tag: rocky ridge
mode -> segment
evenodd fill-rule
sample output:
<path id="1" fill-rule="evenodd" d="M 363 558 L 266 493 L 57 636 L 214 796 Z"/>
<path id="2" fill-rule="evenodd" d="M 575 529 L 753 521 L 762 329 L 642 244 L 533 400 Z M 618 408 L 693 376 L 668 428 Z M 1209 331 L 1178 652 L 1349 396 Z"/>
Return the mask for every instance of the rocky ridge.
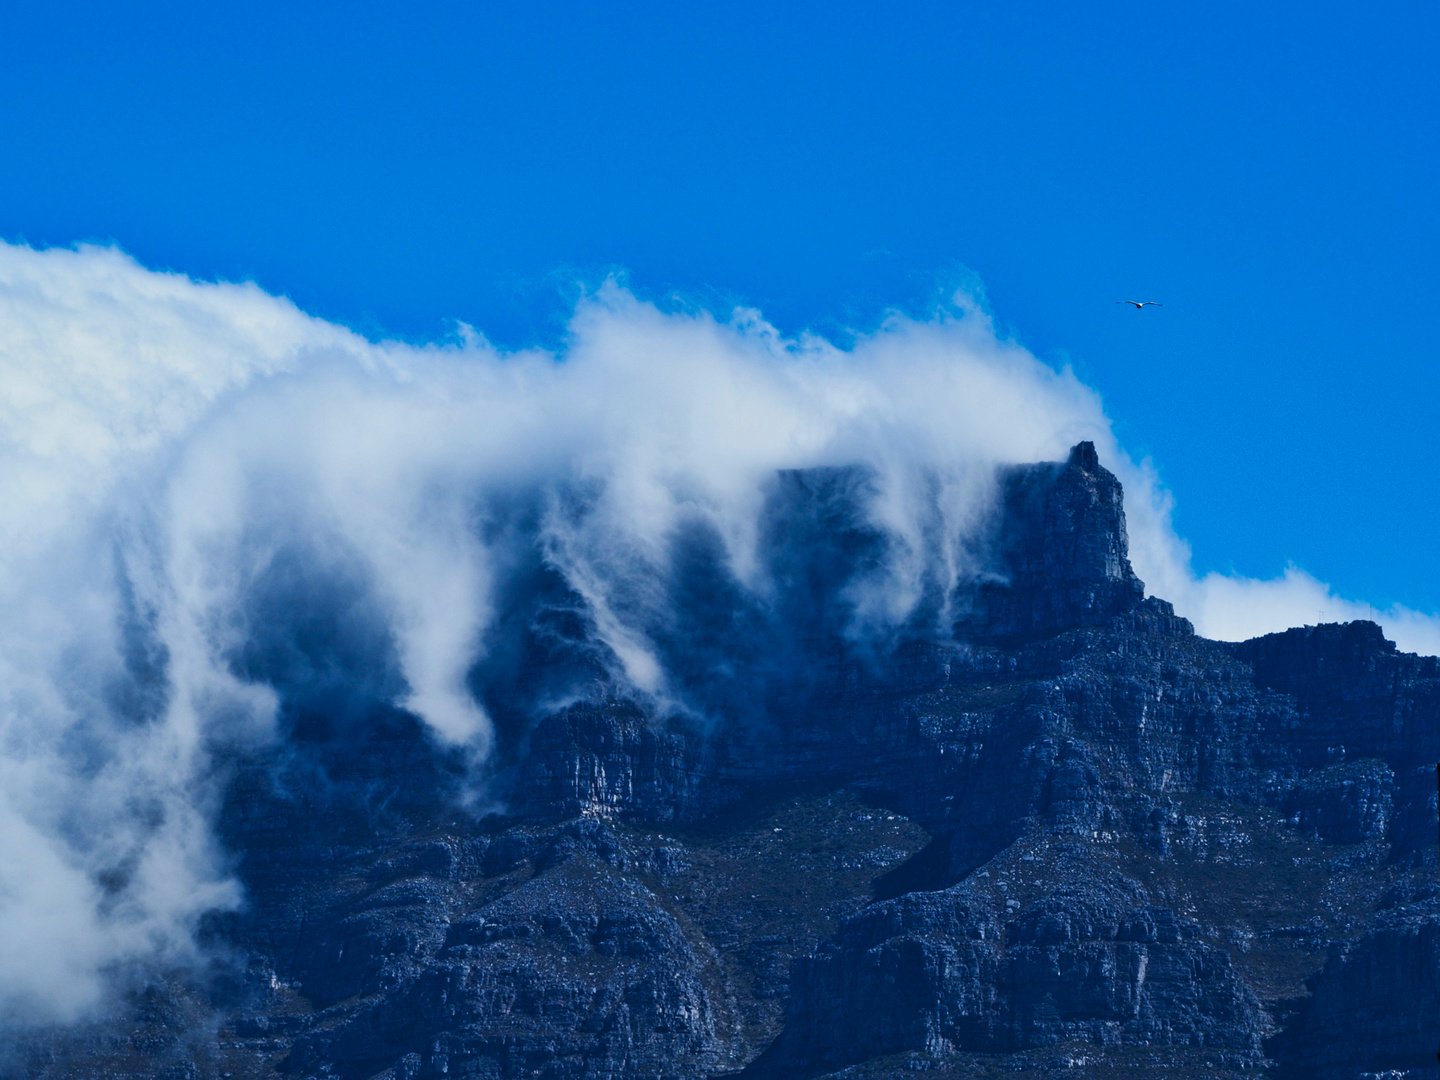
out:
<path id="1" fill-rule="evenodd" d="M 1440 1031 L 1440 903 L 1435 762 L 1440 761 L 1440 660 L 1400 653 L 1371 622 L 1304 627 L 1236 644 L 1208 641 L 1141 585 L 1128 563 L 1121 487 L 1084 442 L 1065 461 L 1005 469 L 986 549 L 994 572 L 954 599 L 954 636 L 910 635 L 881 656 L 853 654 L 819 621 L 806 639 L 800 689 L 734 682 L 765 707 L 729 724 L 659 714 L 601 680 L 567 706 L 512 725 L 486 790 L 502 801 L 464 810 L 465 765 L 431 744 L 413 717 L 380 707 L 345 741 L 312 722 L 305 755 L 236 761 L 219 825 L 250 896 L 245 910 L 205 927 L 213 962 L 205 973 L 153 973 L 129 990 L 123 1015 L 71 1030 L 28 1034 L 5 1075 L 65 1077 L 607 1078 L 1052 1075 L 1436 1080 Z M 829 591 L 873 544 L 844 509 L 864 480 L 837 472 L 781 480 L 785 528 L 816 522 L 835 541 Z M 565 601 L 531 611 L 525 625 L 552 627 L 523 678 L 550 681 L 561 668 L 592 671 Z"/>

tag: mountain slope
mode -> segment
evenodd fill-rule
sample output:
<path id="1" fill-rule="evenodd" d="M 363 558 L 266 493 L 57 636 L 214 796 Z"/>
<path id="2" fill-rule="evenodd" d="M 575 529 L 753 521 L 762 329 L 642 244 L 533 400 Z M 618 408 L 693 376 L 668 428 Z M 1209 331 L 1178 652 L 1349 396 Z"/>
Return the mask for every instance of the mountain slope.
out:
<path id="1" fill-rule="evenodd" d="M 61 1032 L 31 1032 L 12 1071 L 29 1076 L 520 1077 L 591 1078 L 960 1075 L 1288 1076 L 1346 1080 L 1384 1071 L 1433 1079 L 1440 1038 L 1440 942 L 1435 762 L 1440 759 L 1440 661 L 1397 652 L 1372 623 L 1305 627 L 1234 645 L 1204 640 L 1161 599 L 1147 598 L 1127 559 L 1121 486 L 1084 442 L 1063 462 L 1009 468 L 976 555 L 989 568 L 881 648 L 846 635 L 856 582 L 880 542 L 856 510 L 868 480 L 860 471 L 821 470 L 778 477 L 769 522 L 782 589 L 765 612 L 726 592 L 702 536 L 678 571 L 673 624 L 654 632 L 698 709 L 670 712 L 614 683 L 577 600 L 546 580 L 542 559 L 504 619 L 509 661 L 474 677 L 503 726 L 480 805 L 464 803 L 474 776 L 399 709 L 318 695 L 295 706 L 293 741 L 234 762 L 219 823 L 250 897 L 245 910 L 209 924 L 210 969 L 137 981 L 120 1017 Z"/>

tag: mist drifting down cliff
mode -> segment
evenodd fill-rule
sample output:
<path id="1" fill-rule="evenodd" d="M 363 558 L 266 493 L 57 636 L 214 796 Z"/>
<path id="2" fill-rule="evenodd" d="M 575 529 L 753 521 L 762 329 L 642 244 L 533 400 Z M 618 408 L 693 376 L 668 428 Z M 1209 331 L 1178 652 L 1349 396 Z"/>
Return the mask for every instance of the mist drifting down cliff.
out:
<path id="1" fill-rule="evenodd" d="M 820 338 L 784 338 L 757 313 L 662 309 L 608 283 L 577 303 L 563 350 L 500 353 L 464 326 L 453 341 L 425 346 L 369 341 L 249 285 L 209 284 L 147 270 L 113 249 L 50 250 L 0 245 L 0 682 L 0 1010 L 9 1018 L 71 1019 L 102 999 L 108 973 L 132 961 L 187 962 L 199 916 L 243 902 L 210 828 L 224 754 L 282 742 L 307 705 L 364 724 L 369 702 L 410 712 L 480 776 L 506 717 L 556 707 L 598 680 L 663 710 L 721 723 L 804 669 L 802 651 L 819 639 L 879 655 L 900 635 L 946 634 L 969 585 L 995 573 L 978 538 L 994 505 L 998 464 L 1060 459 L 1077 440 L 1092 440 L 1127 487 L 1131 558 L 1140 577 L 1212 637 L 1237 638 L 1311 620 L 1366 613 L 1297 570 L 1271 582 L 1195 576 L 1168 520 L 1168 495 L 1117 446 L 1097 395 L 998 336 L 985 313 L 963 295 L 926 322 L 897 317 L 844 350 Z M 1440 649 L 1436 621 L 1399 609 L 1381 619 L 1402 648 Z M 834 490 L 798 503 L 785 487 L 818 478 Z M 481 778 L 465 794 L 484 803 Z"/>

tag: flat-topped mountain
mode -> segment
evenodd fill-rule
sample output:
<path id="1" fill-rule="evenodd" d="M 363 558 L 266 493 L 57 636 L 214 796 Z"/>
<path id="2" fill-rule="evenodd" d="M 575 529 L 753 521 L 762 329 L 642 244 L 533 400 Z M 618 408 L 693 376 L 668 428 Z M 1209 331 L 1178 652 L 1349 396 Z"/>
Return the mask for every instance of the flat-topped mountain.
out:
<path id="1" fill-rule="evenodd" d="M 471 688 L 497 722 L 497 746 L 481 777 L 458 753 L 435 746 L 417 719 L 391 705 L 383 671 L 332 666 L 287 698 L 288 741 L 232 761 L 218 826 L 248 893 L 245 908 L 204 928 L 210 967 L 137 982 L 117 1018 L 28 1036 L 13 1075 L 52 1077 L 604 1078 L 985 1076 L 1435 1078 L 1440 1036 L 1440 910 L 1436 762 L 1440 760 L 1440 660 L 1398 652 L 1372 622 L 1304 627 L 1236 644 L 1206 640 L 1140 583 L 1129 564 L 1121 486 L 1084 442 L 1065 461 L 1002 469 L 990 523 L 974 540 L 976 572 L 917 605 L 917 618 L 879 643 L 850 633 L 886 540 L 861 513 L 871 480 L 862 470 L 809 470 L 778 475 L 768 494 L 759 551 L 776 586 L 764 605 L 728 585 L 715 539 L 699 527 L 678 539 L 664 613 L 647 628 L 684 708 L 625 690 L 582 602 L 535 552 L 506 597 Z M 246 660 L 258 675 L 302 669 L 307 642 L 344 636 L 322 611 Z"/>

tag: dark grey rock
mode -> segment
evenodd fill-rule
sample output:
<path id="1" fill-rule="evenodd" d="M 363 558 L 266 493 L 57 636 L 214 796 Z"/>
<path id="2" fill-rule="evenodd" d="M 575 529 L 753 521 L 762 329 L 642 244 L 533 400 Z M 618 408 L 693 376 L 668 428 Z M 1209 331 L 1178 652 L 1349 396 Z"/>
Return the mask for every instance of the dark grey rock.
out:
<path id="1" fill-rule="evenodd" d="M 1115 477 L 1101 466 L 1093 443 L 1078 443 L 1063 466 L 1048 463 L 1010 468 L 1001 476 L 1001 506 L 992 539 L 999 580 L 983 582 L 969 601 L 970 610 L 956 624 L 957 635 L 986 640 L 1025 639 L 1104 620 L 1135 608 L 1144 596 L 1144 588 L 1129 564 L 1122 489 Z"/>
<path id="2" fill-rule="evenodd" d="M 1394 773 L 1383 761 L 1363 760 L 1322 770 L 1307 777 L 1288 792 L 1282 803 L 1282 812 L 1289 816 L 1297 827 L 1333 843 L 1352 844 L 1383 838 L 1389 829 L 1393 815 L 1394 801 Z"/>
<path id="3" fill-rule="evenodd" d="M 1426 903 L 1391 909 L 1380 918 L 1376 927 L 1357 941 L 1340 943 L 1333 949 L 1323 970 L 1310 979 L 1311 996 L 1301 1004 L 1298 1015 L 1269 1048 L 1281 1064 L 1281 1077 L 1312 1077 L 1316 1080 L 1356 1080 L 1366 1074 L 1399 1075 L 1411 1080 L 1428 1080 L 1437 1075 L 1440 1023 L 1440 895 Z"/>
<path id="4" fill-rule="evenodd" d="M 862 513 L 874 479 L 846 469 L 784 474 L 769 493 L 761 548 L 777 576 L 775 603 L 765 611 L 726 584 L 713 539 L 699 526 L 678 537 L 672 611 L 650 629 L 685 706 L 666 713 L 624 695 L 578 597 L 532 552 L 497 622 L 504 632 L 472 677 L 500 729 L 485 787 L 490 813 L 465 810 L 476 777 L 398 709 L 307 685 L 286 691 L 283 745 L 233 761 L 219 828 L 248 891 L 245 910 L 206 922 L 207 971 L 137 973 L 115 1015 L 62 1031 L 28 1031 L 0 1067 L 6 1077 L 581 1078 L 850 1075 L 1047 1075 L 1077 1067 L 1096 1077 L 1359 1077 L 1390 1072 L 1430 1080 L 1440 1039 L 1436 763 L 1440 758 L 1440 661 L 1401 653 L 1370 623 L 1308 627 L 1232 645 L 1205 640 L 1163 600 L 1146 597 L 1128 562 L 1120 485 L 1083 443 L 1064 462 L 1005 469 L 989 548 L 996 573 L 949 598 L 960 614 L 953 637 L 920 620 L 880 648 L 856 649 L 844 629 L 886 543 Z M 254 663 L 282 673 L 311 670 L 305 637 L 279 633 Z"/>
<path id="5" fill-rule="evenodd" d="M 1226 954 L 1201 940 L 1201 926 L 1163 907 L 1128 908 L 1141 889 L 1073 889 L 1051 894 L 1004 923 L 963 885 L 943 892 L 911 894 L 851 920 L 820 952 L 799 961 L 792 982 L 791 1014 L 783 1040 L 752 1070 L 757 1074 L 802 1075 L 912 1048 L 940 1055 L 960 1051 L 1007 1053 L 1079 1040 L 1099 1046 L 1178 1045 L 1234 1049 L 1258 1064 L 1264 1021 L 1259 1002 L 1233 969 Z"/>

